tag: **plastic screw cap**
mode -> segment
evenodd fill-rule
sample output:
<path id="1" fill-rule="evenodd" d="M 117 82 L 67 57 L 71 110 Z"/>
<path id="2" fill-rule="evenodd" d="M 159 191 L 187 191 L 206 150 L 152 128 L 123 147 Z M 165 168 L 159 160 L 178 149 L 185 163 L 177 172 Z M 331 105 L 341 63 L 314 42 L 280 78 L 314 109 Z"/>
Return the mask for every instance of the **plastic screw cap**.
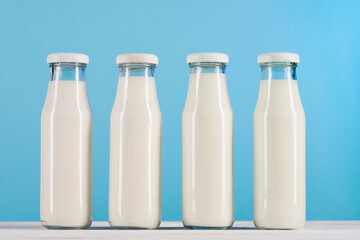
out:
<path id="1" fill-rule="evenodd" d="M 121 54 L 117 56 L 116 60 L 116 64 L 137 63 L 144 63 L 158 65 L 158 58 L 157 56 L 153 54 L 135 53 L 129 53 L 127 54 Z"/>
<path id="2" fill-rule="evenodd" d="M 274 53 L 264 53 L 259 55 L 257 60 L 259 64 L 263 63 L 282 62 L 289 62 L 298 63 L 300 62 L 300 58 L 298 54 L 294 53 L 276 52 Z"/>
<path id="3" fill-rule="evenodd" d="M 213 62 L 217 63 L 217 62 L 226 64 L 229 62 L 229 58 L 227 54 L 221 53 L 212 53 L 209 52 L 205 53 L 193 53 L 188 55 L 187 58 L 187 62 L 188 64 L 198 62 Z"/>
<path id="4" fill-rule="evenodd" d="M 87 55 L 79 53 L 54 53 L 47 56 L 47 62 L 48 64 L 55 63 L 60 63 L 64 62 L 71 63 L 76 63 L 89 64 L 89 58 Z"/>

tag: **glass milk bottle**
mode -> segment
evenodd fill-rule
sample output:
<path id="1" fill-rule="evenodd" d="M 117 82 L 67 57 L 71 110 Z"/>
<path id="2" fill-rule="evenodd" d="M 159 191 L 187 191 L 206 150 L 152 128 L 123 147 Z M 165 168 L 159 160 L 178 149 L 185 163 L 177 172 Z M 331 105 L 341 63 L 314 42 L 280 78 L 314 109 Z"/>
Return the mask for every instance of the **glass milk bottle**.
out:
<path id="1" fill-rule="evenodd" d="M 161 200 L 160 196 L 161 182 L 161 149 L 162 119 L 157 97 L 155 81 L 155 68 L 158 63 L 157 56 L 150 54 L 123 54 L 118 56 L 116 61 L 120 69 L 120 73 L 116 97 L 111 115 L 110 128 L 110 165 L 109 198 L 109 222 L 112 227 L 119 228 L 141 228 L 152 229 L 156 228 L 160 225 L 161 217 Z"/>
<path id="2" fill-rule="evenodd" d="M 190 228 L 213 228 L 226 229 L 232 226 L 234 218 L 233 166 L 233 114 L 228 95 L 225 70 L 228 62 L 228 55 L 221 53 L 196 53 L 188 55 L 187 59 L 190 69 L 190 75 L 188 93 L 182 117 L 182 210 L 184 226 Z"/>
<path id="3" fill-rule="evenodd" d="M 259 96 L 254 114 L 254 169 L 253 214 L 256 227 L 266 229 L 297 229 L 303 227 L 305 220 L 305 116 L 299 94 L 296 73 L 296 67 L 299 62 L 299 55 L 292 53 L 266 53 L 258 56 L 258 62 L 261 67 L 261 76 Z"/>
<path id="4" fill-rule="evenodd" d="M 41 213 L 41 221 L 44 226 L 48 228 L 87 228 L 91 225 L 92 219 L 92 185 L 91 181 L 92 151 L 92 117 L 87 95 L 85 81 L 85 68 L 89 61 L 88 56 L 83 54 L 69 53 L 56 53 L 48 56 L 47 61 L 50 66 L 51 72 L 47 95 L 41 118 L 41 201 L 40 205 Z"/>

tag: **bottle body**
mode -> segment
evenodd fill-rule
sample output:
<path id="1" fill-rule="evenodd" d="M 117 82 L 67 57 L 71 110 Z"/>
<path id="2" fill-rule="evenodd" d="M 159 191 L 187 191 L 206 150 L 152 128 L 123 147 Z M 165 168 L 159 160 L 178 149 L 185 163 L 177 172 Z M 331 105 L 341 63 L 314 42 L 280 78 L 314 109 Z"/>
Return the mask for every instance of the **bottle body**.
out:
<path id="1" fill-rule="evenodd" d="M 161 199 L 160 195 L 161 185 L 161 130 L 162 120 L 156 92 L 155 79 L 153 74 L 155 66 L 147 64 L 138 64 L 134 65 L 130 64 L 129 66 L 120 66 L 120 75 L 117 93 L 111 116 L 110 127 L 110 176 L 109 199 L 109 221 L 112 227 L 127 228 L 141 228 L 152 229 L 156 228 L 160 225 L 161 217 Z"/>
<path id="2" fill-rule="evenodd" d="M 228 228 L 232 226 L 234 217 L 233 168 L 233 115 L 227 91 L 225 70 L 225 66 L 217 64 L 208 68 L 203 66 L 203 63 L 198 66 L 193 66 L 189 81 L 188 95 L 182 117 L 182 182 L 183 222 L 186 227 L 195 228 Z"/>
<path id="3" fill-rule="evenodd" d="M 300 97 L 295 72 L 296 64 L 286 63 L 262 65 L 262 75 L 258 100 L 254 113 L 254 188 L 254 223 L 258 228 L 271 229 L 297 229 L 303 227 L 305 220 L 305 135 L 305 116 Z"/>
<path id="4" fill-rule="evenodd" d="M 85 65 L 69 64 L 63 63 L 61 64 L 56 64 L 52 66 L 52 78 L 49 83 L 48 91 L 41 118 L 41 222 L 45 227 L 54 228 L 86 228 L 91 225 L 92 217 L 92 188 L 91 184 L 92 138 L 92 116 L 88 101 L 86 90 L 85 79 L 83 79 Z M 64 74 L 73 77 L 61 79 Z M 67 71 L 72 73 L 62 74 Z"/>

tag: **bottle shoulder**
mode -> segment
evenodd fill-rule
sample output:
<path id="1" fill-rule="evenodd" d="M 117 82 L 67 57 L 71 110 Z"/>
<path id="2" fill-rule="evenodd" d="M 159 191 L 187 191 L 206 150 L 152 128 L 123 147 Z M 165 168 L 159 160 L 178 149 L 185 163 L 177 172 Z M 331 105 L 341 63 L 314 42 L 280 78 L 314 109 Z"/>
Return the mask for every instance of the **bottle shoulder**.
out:
<path id="1" fill-rule="evenodd" d="M 41 115 L 43 117 L 53 116 L 54 117 L 64 117 L 71 116 L 88 117 L 92 117 L 92 113 L 90 107 L 86 108 L 68 109 L 60 109 L 55 107 L 53 108 L 43 108 Z"/>
<path id="2" fill-rule="evenodd" d="M 254 120 L 261 119 L 266 119 L 270 120 L 271 119 L 275 120 L 279 119 L 292 119 L 305 120 L 305 114 L 304 110 L 301 105 L 301 107 L 291 108 L 267 108 L 257 107 L 255 108 L 253 116 Z"/>
<path id="3" fill-rule="evenodd" d="M 137 117 L 145 117 L 145 118 L 149 117 L 153 117 L 157 116 L 157 117 L 161 118 L 162 115 L 159 106 L 143 107 L 125 106 L 118 106 L 114 104 L 114 105 L 111 112 L 111 118 L 114 117 L 130 117 L 128 118 Z"/>
<path id="4" fill-rule="evenodd" d="M 229 99 L 225 99 L 224 101 L 211 101 L 207 102 L 201 101 L 186 101 L 183 111 L 183 113 L 200 113 L 207 114 L 220 113 L 224 113 L 233 114 L 233 112 Z"/>
<path id="5" fill-rule="evenodd" d="M 223 108 L 203 109 L 197 109 L 193 108 L 193 109 L 184 108 L 183 112 L 182 113 L 183 118 L 192 117 L 216 117 L 233 118 L 234 114 L 233 115 L 233 111 L 231 107 L 229 108 Z"/>

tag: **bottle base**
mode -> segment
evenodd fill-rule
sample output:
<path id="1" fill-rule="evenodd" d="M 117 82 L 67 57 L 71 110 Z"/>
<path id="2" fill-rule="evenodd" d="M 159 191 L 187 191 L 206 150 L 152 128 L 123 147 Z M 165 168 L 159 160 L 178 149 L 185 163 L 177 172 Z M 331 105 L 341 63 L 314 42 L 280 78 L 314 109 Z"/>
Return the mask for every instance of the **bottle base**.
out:
<path id="1" fill-rule="evenodd" d="M 184 223 L 184 220 L 183 223 L 185 229 L 202 230 L 223 230 L 230 229 L 232 227 L 233 223 L 233 221 L 230 225 L 226 226 L 207 226 L 189 225 Z"/>
<path id="2" fill-rule="evenodd" d="M 143 227 L 127 226 L 110 226 L 114 229 L 123 230 L 145 230 L 156 229 L 154 228 L 147 228 Z"/>
<path id="3" fill-rule="evenodd" d="M 131 226 L 121 225 L 121 226 L 114 224 L 113 223 L 109 221 L 110 226 L 114 229 L 125 230 L 151 230 L 159 228 L 160 224 L 160 222 L 153 226 Z"/>
<path id="4" fill-rule="evenodd" d="M 91 220 L 90 223 L 83 225 L 71 225 L 53 224 L 49 224 L 45 221 L 41 220 L 41 225 L 47 229 L 52 230 L 79 230 L 86 229 L 90 228 L 91 224 Z"/>
<path id="5" fill-rule="evenodd" d="M 288 225 L 289 226 L 283 225 L 284 226 L 274 225 L 261 225 L 257 224 L 254 222 L 255 227 L 260 230 L 298 230 L 303 228 L 303 224 L 301 225 L 290 226 Z"/>
<path id="6" fill-rule="evenodd" d="M 258 227 L 256 226 L 257 229 L 262 230 L 286 230 L 284 231 L 289 230 L 298 230 L 302 228 L 303 227 Z"/>
<path id="7" fill-rule="evenodd" d="M 231 228 L 231 226 L 223 227 L 213 226 L 215 227 L 211 226 L 204 226 L 206 227 L 202 226 L 184 226 L 185 229 L 200 230 L 226 230 L 230 228 Z"/>

